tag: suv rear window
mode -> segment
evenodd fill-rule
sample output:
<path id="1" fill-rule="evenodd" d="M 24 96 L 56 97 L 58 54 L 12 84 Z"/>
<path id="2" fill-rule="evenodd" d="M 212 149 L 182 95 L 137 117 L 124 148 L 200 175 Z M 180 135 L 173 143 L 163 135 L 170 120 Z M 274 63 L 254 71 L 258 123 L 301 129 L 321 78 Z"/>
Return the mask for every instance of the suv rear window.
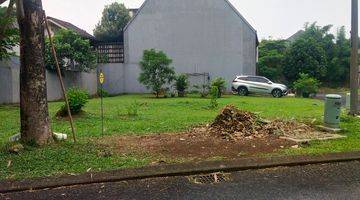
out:
<path id="1" fill-rule="evenodd" d="M 248 77 L 248 81 L 257 82 L 262 83 L 266 83 L 269 81 L 265 78 L 259 77 Z"/>
<path id="2" fill-rule="evenodd" d="M 247 81 L 247 77 L 239 77 L 238 80 Z"/>

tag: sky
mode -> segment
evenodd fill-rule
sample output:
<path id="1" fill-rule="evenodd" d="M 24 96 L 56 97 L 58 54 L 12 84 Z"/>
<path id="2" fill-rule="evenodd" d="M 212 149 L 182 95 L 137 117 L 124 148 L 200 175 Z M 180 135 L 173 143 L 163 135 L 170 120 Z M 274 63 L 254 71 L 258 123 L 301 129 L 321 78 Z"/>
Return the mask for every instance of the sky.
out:
<path id="1" fill-rule="evenodd" d="M 271 37 L 275 39 L 286 39 L 303 27 L 306 22 L 317 22 L 320 25 L 334 24 L 332 32 L 336 33 L 337 28 L 344 25 L 349 33 L 351 21 L 351 0 L 229 0 L 258 32 L 259 38 L 262 39 Z M 104 6 L 116 1 L 124 4 L 128 8 L 136 8 L 140 7 L 144 0 L 43 0 L 43 4 L 48 16 L 55 17 L 70 22 L 92 34 L 95 26 L 101 18 L 101 14 Z"/>

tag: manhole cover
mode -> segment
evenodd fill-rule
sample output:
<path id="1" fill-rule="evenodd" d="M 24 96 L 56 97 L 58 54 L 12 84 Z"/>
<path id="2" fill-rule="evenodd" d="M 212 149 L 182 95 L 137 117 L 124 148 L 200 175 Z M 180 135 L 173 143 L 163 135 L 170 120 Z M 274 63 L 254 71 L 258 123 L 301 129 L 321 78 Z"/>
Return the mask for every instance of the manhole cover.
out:
<path id="1" fill-rule="evenodd" d="M 200 175 L 189 176 L 188 178 L 190 182 L 197 184 L 215 184 L 229 181 L 230 180 L 230 176 L 229 174 L 221 173 L 214 173 L 210 174 Z"/>

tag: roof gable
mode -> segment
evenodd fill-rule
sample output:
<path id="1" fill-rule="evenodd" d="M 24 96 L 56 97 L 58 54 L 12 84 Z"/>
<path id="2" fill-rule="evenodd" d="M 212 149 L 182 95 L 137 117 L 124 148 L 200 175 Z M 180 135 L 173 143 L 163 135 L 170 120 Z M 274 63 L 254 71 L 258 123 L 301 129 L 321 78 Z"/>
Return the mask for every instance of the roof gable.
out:
<path id="1" fill-rule="evenodd" d="M 224 2 L 230 6 L 230 7 L 236 14 L 251 30 L 257 34 L 257 32 L 250 24 L 240 13 L 228 0 L 223 0 Z M 132 17 L 132 18 L 129 22 L 124 28 L 124 33 L 126 30 L 133 22 L 142 11 L 145 6 L 149 2 L 153 0 L 145 0 L 144 2 L 138 10 L 134 17 Z"/>
<path id="2" fill-rule="evenodd" d="M 56 18 L 50 17 L 48 15 L 47 19 L 54 24 L 62 28 L 66 29 L 71 30 L 77 33 L 81 36 L 88 39 L 93 40 L 95 40 L 95 37 L 88 33 L 84 30 L 70 23 Z"/>

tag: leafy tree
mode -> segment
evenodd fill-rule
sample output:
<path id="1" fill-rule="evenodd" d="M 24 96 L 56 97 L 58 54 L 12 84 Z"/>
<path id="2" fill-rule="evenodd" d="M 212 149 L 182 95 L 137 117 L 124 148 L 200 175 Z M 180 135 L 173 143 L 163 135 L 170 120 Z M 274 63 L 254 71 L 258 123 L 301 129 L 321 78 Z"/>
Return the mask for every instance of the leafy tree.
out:
<path id="1" fill-rule="evenodd" d="M 260 75 L 268 77 L 275 80 L 280 80 L 285 78 L 287 82 L 292 83 L 299 78 L 299 73 L 305 73 L 319 80 L 329 86 L 342 86 L 349 82 L 349 78 L 350 42 L 346 37 L 346 32 L 344 27 L 341 27 L 338 31 L 336 37 L 332 34 L 330 32 L 332 25 L 322 26 L 317 25 L 316 23 L 305 23 L 305 29 L 298 37 L 295 41 L 291 43 L 279 40 L 263 40 L 259 46 L 259 58 L 258 67 Z"/>
<path id="2" fill-rule="evenodd" d="M 123 29 L 130 20 L 131 18 L 129 14 L 129 12 L 124 5 L 116 2 L 109 5 L 107 5 L 103 11 L 102 15 L 103 15 L 101 20 L 97 25 L 94 31 L 94 34 L 96 38 L 102 41 L 117 41 L 121 40 L 123 32 Z"/>
<path id="3" fill-rule="evenodd" d="M 176 79 L 176 81 L 175 85 L 176 89 L 178 92 L 179 97 L 184 97 L 185 95 L 185 91 L 188 89 L 189 85 L 188 76 L 186 74 L 183 74 L 179 75 Z"/>
<path id="4" fill-rule="evenodd" d="M 287 48 L 287 45 L 285 40 L 262 40 L 259 46 L 259 60 L 258 65 L 259 75 L 264 76 L 273 80 L 281 80 L 282 78 L 284 55 Z"/>
<path id="5" fill-rule="evenodd" d="M 19 44 L 19 32 L 18 28 L 13 25 L 16 21 L 15 13 L 10 2 L 10 6 L 8 7 L 0 7 L 0 61 L 6 59 L 7 59 L 12 55 L 14 55 L 13 50 L 13 48 Z"/>
<path id="6" fill-rule="evenodd" d="M 296 91 L 297 95 L 301 95 L 305 98 L 307 98 L 311 95 L 309 94 L 317 93 L 320 84 L 319 81 L 314 78 L 311 77 L 307 74 L 300 73 L 300 78 L 296 81 L 294 83 L 294 87 Z"/>
<path id="7" fill-rule="evenodd" d="M 343 86 L 349 83 L 350 63 L 350 57 L 351 53 L 350 44 L 350 40 L 346 38 L 346 34 L 345 27 L 342 27 L 338 29 L 336 40 L 335 50 L 335 54 L 333 58 L 331 59 L 328 70 L 327 76 L 327 80 L 326 80 L 330 86 Z"/>
<path id="8" fill-rule="evenodd" d="M 162 87 L 166 84 L 170 84 L 175 78 L 175 73 L 174 68 L 170 67 L 172 60 L 168 58 L 166 54 L 161 51 L 156 51 L 154 48 L 149 50 L 144 50 L 143 58 L 140 62 L 141 69 L 142 71 L 139 78 L 140 83 L 144 84 L 148 89 L 151 89 L 155 92 L 157 99 L 164 88 Z"/>
<path id="9" fill-rule="evenodd" d="M 218 98 L 221 98 L 222 94 L 226 87 L 226 81 L 225 79 L 221 77 L 218 77 L 214 79 L 211 84 L 211 87 L 216 87 L 218 90 Z"/>
<path id="10" fill-rule="evenodd" d="M 54 44 L 56 48 L 59 63 L 62 69 L 76 68 L 81 71 L 88 71 L 92 69 L 96 68 L 96 52 L 92 48 L 89 40 L 83 38 L 78 34 L 74 32 L 69 30 L 62 29 L 55 34 L 53 38 Z M 46 67 L 51 70 L 55 70 L 55 62 L 53 56 L 51 52 L 51 47 L 49 41 L 50 40 L 46 40 L 45 45 L 46 46 L 45 51 L 45 57 Z"/>
<path id="11" fill-rule="evenodd" d="M 319 80 L 324 79 L 327 73 L 327 65 L 326 52 L 318 42 L 314 38 L 310 38 L 306 39 L 302 38 L 295 41 L 287 51 L 285 55 L 284 64 L 284 74 L 288 81 L 292 82 L 298 79 L 300 73 L 308 74 L 312 77 L 314 77 Z"/>

